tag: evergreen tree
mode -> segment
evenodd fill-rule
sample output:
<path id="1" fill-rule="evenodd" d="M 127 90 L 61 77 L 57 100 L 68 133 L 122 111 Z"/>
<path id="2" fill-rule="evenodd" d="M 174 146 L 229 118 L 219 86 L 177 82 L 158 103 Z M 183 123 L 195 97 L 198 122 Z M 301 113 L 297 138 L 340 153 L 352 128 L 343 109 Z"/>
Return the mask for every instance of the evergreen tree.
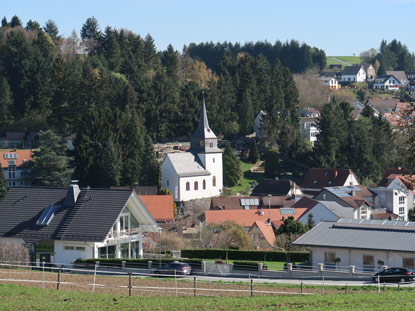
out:
<path id="1" fill-rule="evenodd" d="M 83 25 L 80 32 L 81 36 L 82 39 L 89 54 L 93 54 L 98 46 L 99 42 L 101 39 L 102 34 L 97 20 L 95 17 L 89 17 Z"/>
<path id="2" fill-rule="evenodd" d="M 3 18 L 1 22 L 1 27 L 4 27 L 5 28 L 9 27 L 9 24 L 6 17 L 3 17 Z"/>
<path id="3" fill-rule="evenodd" d="M 39 23 L 35 21 L 29 20 L 26 25 L 25 29 L 28 31 L 30 30 L 39 32 L 41 31 L 41 27 Z"/>
<path id="4" fill-rule="evenodd" d="M 148 134 L 145 139 L 145 143 L 143 151 L 142 162 L 142 166 L 140 174 L 140 179 L 139 184 L 145 186 L 156 186 L 159 190 L 161 187 L 161 168 L 155 151 L 153 142 Z"/>
<path id="5" fill-rule="evenodd" d="M 242 174 L 239 161 L 236 155 L 234 155 L 233 151 L 230 145 L 228 144 L 227 143 L 223 156 L 223 171 L 224 185 L 231 187 L 232 187 L 238 184 L 240 179 L 242 176 Z"/>
<path id="6" fill-rule="evenodd" d="M 45 24 L 45 25 L 43 28 L 44 32 L 50 36 L 55 43 L 59 41 L 60 40 L 59 31 L 59 30 L 56 23 L 53 20 L 49 19 Z"/>
<path id="7" fill-rule="evenodd" d="M 121 177 L 121 161 L 119 152 L 117 148 L 111 139 L 105 144 L 105 145 L 101 162 L 100 163 L 100 176 L 101 174 L 100 183 L 101 181 L 100 187 L 109 188 L 112 186 L 119 186 Z"/>
<path id="8" fill-rule="evenodd" d="M 256 163 L 259 159 L 260 158 L 257 147 L 256 140 L 253 138 L 251 142 L 251 147 L 248 159 L 250 163 Z"/>
<path id="9" fill-rule="evenodd" d="M 0 168 L 1 172 L 0 177 L 0 203 L 2 199 L 3 199 L 7 192 L 7 183 L 1 163 L 0 164 Z"/>
<path id="10" fill-rule="evenodd" d="M 32 173 L 33 185 L 41 186 L 64 187 L 68 186 L 70 183 L 72 170 L 69 166 L 69 158 L 66 153 L 66 141 L 51 130 L 40 131 L 39 138 L 39 150 L 34 150 L 34 166 L 31 172 Z"/>
<path id="11" fill-rule="evenodd" d="M 13 99 L 11 91 L 8 83 L 6 78 L 1 78 L 0 83 L 0 127 L 1 129 L 5 129 L 7 125 L 12 119 Z"/>
<path id="12" fill-rule="evenodd" d="M 11 20 L 10 25 L 10 27 L 18 27 L 18 26 L 22 27 L 23 23 L 22 25 L 22 22 L 18 16 L 14 15 Z"/>
<path id="13" fill-rule="evenodd" d="M 265 164 L 264 175 L 268 178 L 273 178 L 278 176 L 280 172 L 280 162 L 279 153 L 275 150 L 271 150 L 266 153 L 264 157 L 265 159 Z"/>

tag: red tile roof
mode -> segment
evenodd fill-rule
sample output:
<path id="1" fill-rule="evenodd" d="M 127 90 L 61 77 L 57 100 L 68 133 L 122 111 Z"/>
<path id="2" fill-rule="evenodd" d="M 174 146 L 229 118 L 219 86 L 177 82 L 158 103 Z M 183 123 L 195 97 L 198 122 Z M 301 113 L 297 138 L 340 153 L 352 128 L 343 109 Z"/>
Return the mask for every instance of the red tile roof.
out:
<path id="1" fill-rule="evenodd" d="M 261 221 L 266 222 L 269 217 L 269 210 L 265 208 L 263 211 L 263 215 L 261 214 L 261 210 L 209 210 L 205 211 L 205 221 L 207 224 L 212 223 L 221 223 L 227 221 L 233 221 L 245 227 L 250 227 L 257 221 Z M 271 209 L 271 222 L 282 220 L 282 217 L 287 218 L 292 215 L 296 221 L 308 209 L 304 208 L 299 208 L 295 209 L 295 213 L 288 215 L 282 215 L 279 208 L 275 209 Z"/>
<path id="2" fill-rule="evenodd" d="M 399 215 L 392 213 L 385 212 L 383 213 L 376 213 L 372 214 L 372 218 L 375 219 L 381 219 L 390 220 L 394 220 L 399 218 Z"/>
<path id="3" fill-rule="evenodd" d="M 173 199 L 172 195 L 139 195 L 138 197 L 143 203 L 154 219 L 159 222 L 163 222 L 165 221 L 169 222 L 174 221 Z"/>
<path id="4" fill-rule="evenodd" d="M 273 247 L 275 240 L 275 234 L 273 230 L 272 225 L 268 225 L 263 221 L 255 221 L 254 225 L 253 226 L 250 231 L 252 230 L 254 226 L 257 226 L 258 228 L 261 232 L 265 239 L 270 245 L 272 247 Z"/>
<path id="5" fill-rule="evenodd" d="M 20 167 L 32 165 L 33 163 L 33 154 L 32 150 L 28 149 L 20 149 L 22 150 L 10 149 L 12 150 L 0 151 L 0 161 L 3 168 L 8 167 L 9 165 L 9 161 L 12 160 L 15 162 L 16 167 Z M 17 158 L 5 158 L 5 154 L 9 154 L 16 155 L 17 153 Z"/>
<path id="6" fill-rule="evenodd" d="M 378 184 L 379 187 L 387 187 L 388 185 L 388 177 L 392 174 L 409 174 L 410 172 L 409 170 L 405 169 L 403 169 L 399 167 L 400 168 L 390 168 L 386 169 L 381 179 Z"/>
<path id="7" fill-rule="evenodd" d="M 344 169 L 322 168 L 311 168 L 307 173 L 302 182 L 301 187 L 304 188 L 322 189 L 323 187 L 327 187 L 344 186 L 346 181 L 350 174 L 355 174 L 349 169 Z"/>

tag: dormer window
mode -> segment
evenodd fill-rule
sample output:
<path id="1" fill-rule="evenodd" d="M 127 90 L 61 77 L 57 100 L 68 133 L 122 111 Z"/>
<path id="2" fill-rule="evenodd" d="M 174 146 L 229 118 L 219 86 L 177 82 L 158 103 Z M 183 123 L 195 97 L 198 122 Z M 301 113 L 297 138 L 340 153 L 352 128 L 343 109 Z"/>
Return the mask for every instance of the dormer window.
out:
<path id="1" fill-rule="evenodd" d="M 38 225 L 45 226 L 49 225 L 49 224 L 53 218 L 56 212 L 59 207 L 59 205 L 48 205 L 45 209 L 42 214 L 38 220 L 36 224 Z"/>

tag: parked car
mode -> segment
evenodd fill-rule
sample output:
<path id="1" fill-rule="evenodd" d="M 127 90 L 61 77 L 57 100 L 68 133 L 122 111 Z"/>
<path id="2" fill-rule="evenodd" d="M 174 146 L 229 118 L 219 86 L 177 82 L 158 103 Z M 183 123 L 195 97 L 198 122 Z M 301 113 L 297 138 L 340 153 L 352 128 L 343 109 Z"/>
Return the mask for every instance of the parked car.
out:
<path id="1" fill-rule="evenodd" d="M 168 274 L 175 275 L 173 274 L 180 275 L 188 275 L 192 273 L 192 269 L 188 263 L 180 262 L 176 261 L 167 264 L 155 270 L 156 275 L 157 274 Z"/>
<path id="2" fill-rule="evenodd" d="M 378 275 L 381 283 L 386 282 L 384 283 L 393 282 L 406 282 L 413 281 L 413 280 L 415 276 L 412 270 L 405 268 L 389 268 L 377 273 L 375 273 L 372 278 L 376 283 L 378 280 Z"/>

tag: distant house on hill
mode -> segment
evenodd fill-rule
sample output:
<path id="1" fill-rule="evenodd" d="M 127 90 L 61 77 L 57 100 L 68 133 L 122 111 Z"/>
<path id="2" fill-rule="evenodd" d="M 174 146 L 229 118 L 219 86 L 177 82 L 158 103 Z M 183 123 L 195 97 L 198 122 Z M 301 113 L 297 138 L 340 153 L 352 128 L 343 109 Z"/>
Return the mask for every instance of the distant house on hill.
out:
<path id="1" fill-rule="evenodd" d="M 302 138 L 308 141 L 314 146 L 315 142 L 317 141 L 317 137 L 320 131 L 317 124 L 318 120 L 317 118 L 305 117 L 301 117 L 300 120 L 300 126 L 301 124 L 300 130 Z"/>
<path id="2" fill-rule="evenodd" d="M 393 75 L 390 75 L 386 74 L 388 75 L 384 75 L 378 76 L 376 77 L 373 85 L 373 89 L 378 90 L 383 90 L 396 91 L 400 89 L 400 87 L 404 86 L 404 84 L 397 78 Z"/>
<path id="3" fill-rule="evenodd" d="M 31 178 L 30 173 L 34 163 L 33 160 L 33 154 L 32 150 L 28 149 L 11 149 L 13 150 L 0 151 L 0 160 L 4 173 L 8 187 L 21 186 L 31 186 Z"/>
<path id="4" fill-rule="evenodd" d="M 317 118 L 319 117 L 321 113 L 318 109 L 311 107 L 306 107 L 308 108 L 303 108 L 299 110 L 299 113 L 300 117 Z"/>
<path id="5" fill-rule="evenodd" d="M 349 169 L 343 169 L 321 168 L 311 168 L 307 173 L 302 181 L 301 188 L 303 192 L 308 194 L 315 195 L 325 187 L 346 186 L 350 186 L 359 185 L 357 178 L 353 172 Z"/>
<path id="6" fill-rule="evenodd" d="M 361 65 L 352 65 L 354 66 L 349 66 L 345 67 L 343 71 L 341 73 L 341 81 L 344 82 L 364 82 L 366 79 L 366 72 L 363 66 Z"/>
<path id="7" fill-rule="evenodd" d="M 406 71 L 386 71 L 386 75 L 393 75 L 400 82 L 402 86 L 407 86 L 409 82 L 408 78 L 405 72 Z"/>
<path id="8" fill-rule="evenodd" d="M 267 179 L 260 182 L 253 190 L 251 194 L 253 196 L 269 196 L 267 195 L 276 196 L 302 196 L 303 194 L 299 186 L 294 182 L 290 180 L 271 179 Z"/>
<path id="9" fill-rule="evenodd" d="M 366 73 L 366 77 L 367 81 L 373 81 L 375 79 L 376 73 L 376 72 L 372 64 L 364 64 L 364 69 Z"/>

